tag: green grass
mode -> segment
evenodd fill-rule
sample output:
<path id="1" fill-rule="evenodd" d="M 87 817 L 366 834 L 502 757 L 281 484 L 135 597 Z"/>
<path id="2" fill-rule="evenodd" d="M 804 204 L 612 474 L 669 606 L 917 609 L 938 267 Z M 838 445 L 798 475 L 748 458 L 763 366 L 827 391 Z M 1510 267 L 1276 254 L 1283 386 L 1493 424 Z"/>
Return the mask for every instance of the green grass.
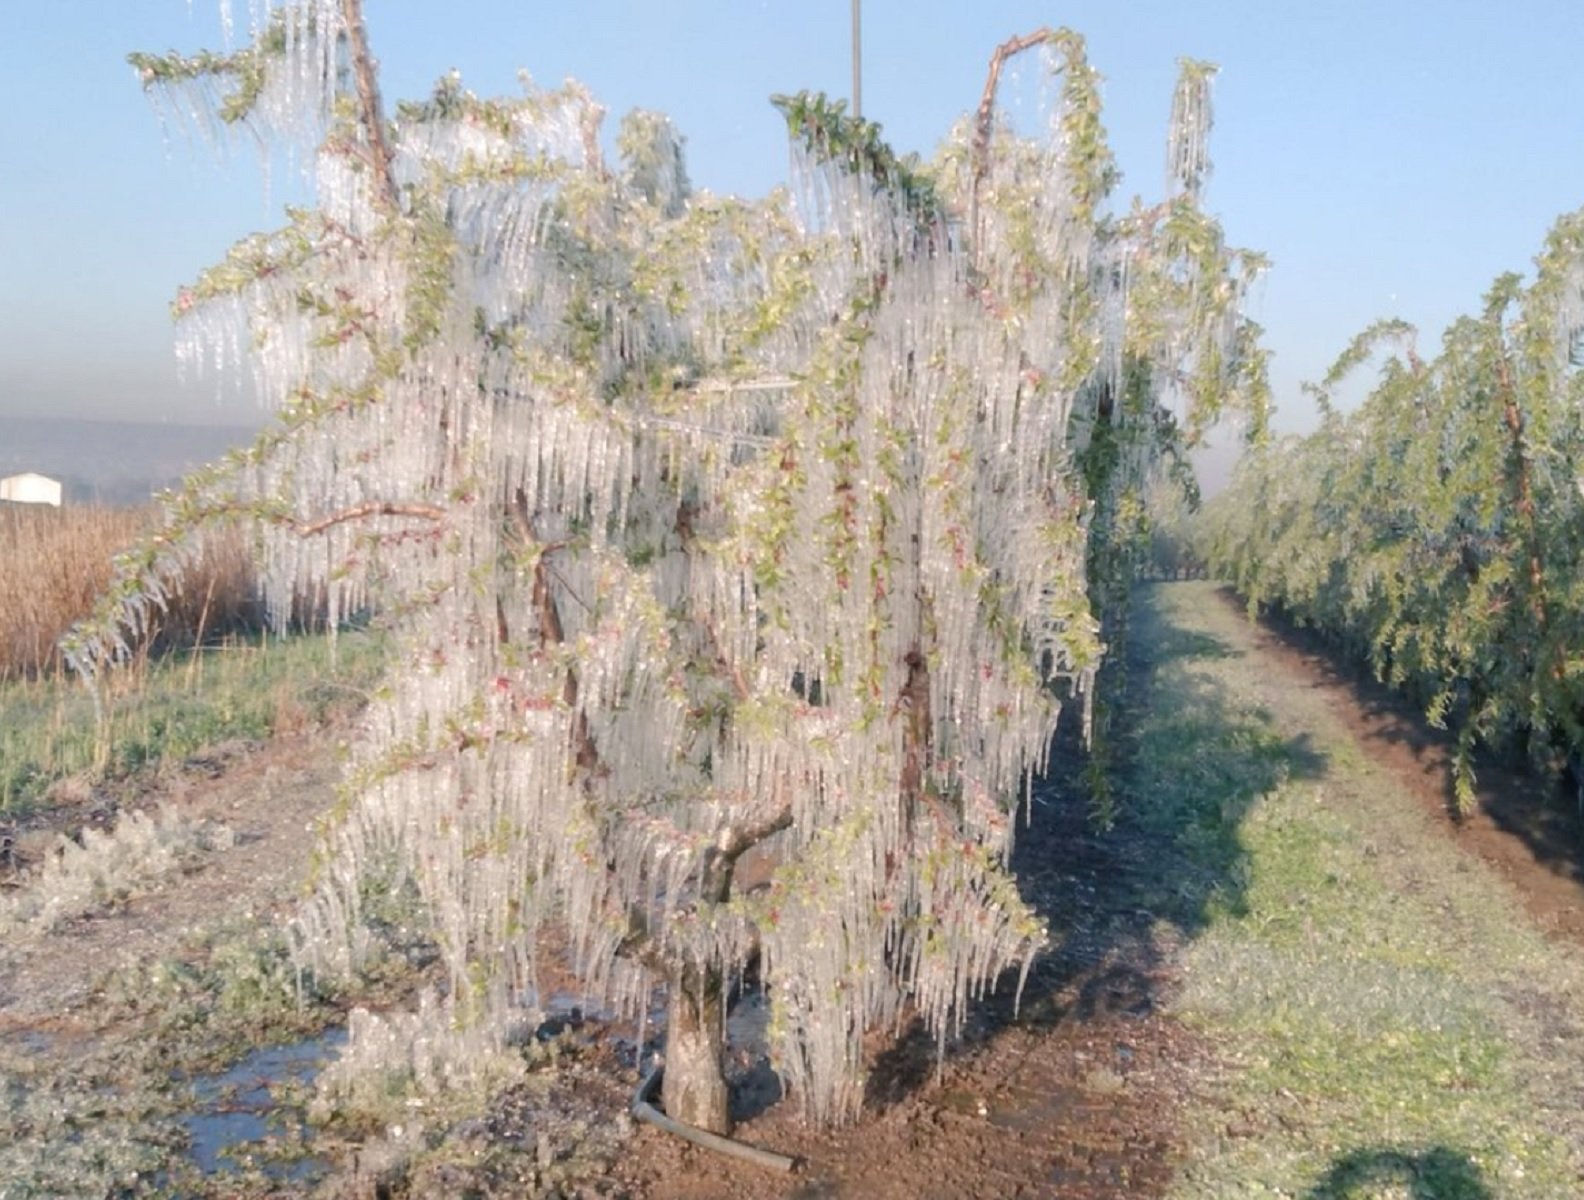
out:
<path id="1" fill-rule="evenodd" d="M 179 762 L 222 742 L 268 738 L 278 732 L 321 724 L 334 714 L 359 707 L 384 668 L 383 641 L 373 633 L 343 631 L 333 648 L 325 636 L 309 635 L 280 640 L 233 641 L 219 648 L 165 657 L 139 666 L 111 682 L 104 725 L 97 720 L 92 697 L 84 687 L 66 678 L 0 683 L 0 819 L 17 816 L 46 801 L 53 787 L 67 780 L 99 781 L 122 779 L 148 769 Z"/>
<path id="2" fill-rule="evenodd" d="M 1208 1034 L 1219 1058 L 1211 1093 L 1189 1120 L 1195 1142 L 1174 1194 L 1183 1197 L 1402 1197 L 1467 1200 L 1501 1197 L 1561 1198 L 1580 1194 L 1584 1117 L 1573 1097 L 1584 1074 L 1584 979 L 1569 949 L 1545 941 L 1503 882 L 1461 850 L 1385 772 L 1376 770 L 1315 691 L 1284 677 L 1254 650 L 1253 631 L 1205 584 L 1174 584 L 1144 590 L 1136 630 L 1140 668 L 1122 762 L 1124 805 L 1180 855 L 1151 884 L 1151 910 L 1189 934 L 1175 1015 Z"/>

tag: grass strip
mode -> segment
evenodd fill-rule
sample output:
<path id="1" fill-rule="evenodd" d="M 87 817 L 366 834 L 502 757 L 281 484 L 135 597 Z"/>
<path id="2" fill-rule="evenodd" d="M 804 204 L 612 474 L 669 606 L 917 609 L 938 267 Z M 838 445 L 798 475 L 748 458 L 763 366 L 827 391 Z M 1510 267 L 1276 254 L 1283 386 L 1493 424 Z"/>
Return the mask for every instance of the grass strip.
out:
<path id="1" fill-rule="evenodd" d="M 1181 862 L 1148 885 L 1151 910 L 1188 934 L 1174 1012 L 1221 1047 L 1221 1068 L 1188 1120 L 1194 1145 L 1173 1192 L 1178 1197 L 1401 1197 L 1472 1200 L 1500 1197 L 1556 1198 L 1580 1194 L 1584 1132 L 1577 1080 L 1584 1079 L 1584 980 L 1572 954 L 1536 931 L 1507 883 L 1457 845 L 1386 770 L 1377 768 L 1318 693 L 1258 649 L 1255 631 L 1206 583 L 1150 587 L 1141 591 L 1122 783 L 1130 817 L 1168 835 Z"/>

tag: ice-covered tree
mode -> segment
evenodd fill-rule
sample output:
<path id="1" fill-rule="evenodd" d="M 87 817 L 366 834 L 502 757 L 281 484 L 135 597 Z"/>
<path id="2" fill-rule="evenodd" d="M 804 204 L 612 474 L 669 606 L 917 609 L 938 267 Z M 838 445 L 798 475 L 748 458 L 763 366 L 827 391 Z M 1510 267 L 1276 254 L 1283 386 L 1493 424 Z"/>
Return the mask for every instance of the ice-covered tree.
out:
<path id="1" fill-rule="evenodd" d="M 1401 319 L 1380 320 L 1358 335 L 1314 389 L 1322 424 L 1308 436 L 1283 439 L 1243 462 L 1205 521 L 1212 566 L 1239 588 L 1253 610 L 1272 607 L 1309 626 L 1422 704 L 1429 722 L 1456 732 L 1451 766 L 1454 804 L 1465 812 L 1475 803 L 1474 753 L 1478 747 L 1526 750 L 1536 765 L 1584 780 L 1584 675 L 1577 650 L 1584 638 L 1584 595 L 1577 584 L 1584 561 L 1584 374 L 1579 351 L 1584 332 L 1584 209 L 1560 216 L 1545 240 L 1529 282 L 1510 272 L 1496 278 L 1477 311 L 1450 324 L 1434 357 L 1421 357 L 1416 329 Z M 1349 412 L 1333 402 L 1343 381 L 1372 366 L 1380 371 L 1366 398 Z"/>
<path id="2" fill-rule="evenodd" d="M 1081 38 L 1046 30 L 1000 48 L 982 102 L 931 167 L 894 155 L 872 126 L 817 96 L 781 98 L 794 146 L 794 185 L 754 203 L 691 191 L 679 137 L 664 117 L 638 112 L 622 121 L 616 166 L 603 161 L 599 106 L 577 85 L 485 101 L 448 76 L 428 99 L 384 112 L 358 0 L 257 1 L 247 43 L 224 53 L 133 57 L 145 85 L 170 116 L 221 139 L 234 126 L 309 154 L 317 199 L 275 232 L 247 239 L 176 299 L 182 353 L 191 364 L 250 362 L 278 419 L 253 447 L 196 476 L 167 501 L 166 529 L 123 563 L 116 590 L 70 650 L 89 677 L 105 668 L 178 578 L 189 547 L 213 523 L 241 522 L 256 530 L 272 614 L 284 622 L 303 595 L 327 598 L 332 618 L 373 605 L 400 641 L 389 685 L 368 713 L 341 809 L 326 820 L 314 892 L 292 924 L 301 957 L 321 970 L 354 968 L 368 947 L 359 901 L 366 876 L 394 869 L 419 892 L 451 971 L 446 1020 L 492 1037 L 532 997 L 547 923 L 591 992 L 638 1011 L 658 980 L 669 988 L 664 1103 L 672 1116 L 717 1131 L 729 1127 L 722 1063 L 726 988 L 755 959 L 772 1001 L 775 1064 L 813 1120 L 846 1120 L 862 1102 L 864 1036 L 919 1015 L 945 1040 L 977 993 L 1036 952 L 1045 934 L 1006 870 L 1019 801 L 1041 767 L 1063 699 L 1082 693 L 1103 651 L 1085 589 L 1096 512 L 1084 465 L 1098 428 L 1140 430 L 1116 461 L 1155 454 L 1176 402 L 1198 423 L 1227 399 L 1252 362 L 1237 309 L 1248 272 L 1201 211 L 1208 72 L 1192 66 L 1172 129 L 1173 197 L 1114 219 L 1103 208 L 1115 179 Z M 1004 60 L 1037 48 L 1055 81 L 1044 124 L 1023 136 L 998 117 L 995 85 Z"/>

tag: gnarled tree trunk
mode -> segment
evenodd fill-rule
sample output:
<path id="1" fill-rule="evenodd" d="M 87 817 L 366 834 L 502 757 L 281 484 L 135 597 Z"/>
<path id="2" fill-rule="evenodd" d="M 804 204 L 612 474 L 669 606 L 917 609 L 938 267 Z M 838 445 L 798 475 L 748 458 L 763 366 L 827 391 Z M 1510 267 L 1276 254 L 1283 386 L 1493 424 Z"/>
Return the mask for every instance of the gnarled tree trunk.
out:
<path id="1" fill-rule="evenodd" d="M 725 989 L 721 972 L 688 965 L 670 973 L 665 1064 L 662 1087 L 662 1105 L 670 1118 L 721 1135 L 729 1135 L 732 1129 L 725 1072 Z"/>

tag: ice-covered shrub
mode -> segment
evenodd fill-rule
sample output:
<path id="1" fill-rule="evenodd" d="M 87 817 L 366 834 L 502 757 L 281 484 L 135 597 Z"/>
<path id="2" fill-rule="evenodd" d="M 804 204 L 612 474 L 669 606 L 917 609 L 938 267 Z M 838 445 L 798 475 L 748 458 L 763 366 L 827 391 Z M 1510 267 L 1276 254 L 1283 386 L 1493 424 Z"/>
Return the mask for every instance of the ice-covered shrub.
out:
<path id="1" fill-rule="evenodd" d="M 451 998 L 425 990 L 415 1011 L 379 1013 L 358 1006 L 349 1013 L 347 1042 L 338 1059 L 319 1076 L 315 1117 L 406 1114 L 409 1119 L 419 1115 L 426 1098 L 456 1101 L 482 1098 L 525 1077 L 529 1065 L 521 1047 L 531 1031 L 528 1015 L 486 1014 L 482 1020 L 459 1012 Z"/>
<path id="2" fill-rule="evenodd" d="M 84 827 L 79 842 L 62 834 L 46 859 L 12 892 L 0 894 L 0 933 L 47 933 L 66 921 L 105 909 L 158 886 L 175 875 L 198 867 L 207 855 L 230 848 L 234 835 L 227 825 L 194 818 L 166 804 L 154 812 L 132 811 L 124 814 L 109 833 Z"/>

